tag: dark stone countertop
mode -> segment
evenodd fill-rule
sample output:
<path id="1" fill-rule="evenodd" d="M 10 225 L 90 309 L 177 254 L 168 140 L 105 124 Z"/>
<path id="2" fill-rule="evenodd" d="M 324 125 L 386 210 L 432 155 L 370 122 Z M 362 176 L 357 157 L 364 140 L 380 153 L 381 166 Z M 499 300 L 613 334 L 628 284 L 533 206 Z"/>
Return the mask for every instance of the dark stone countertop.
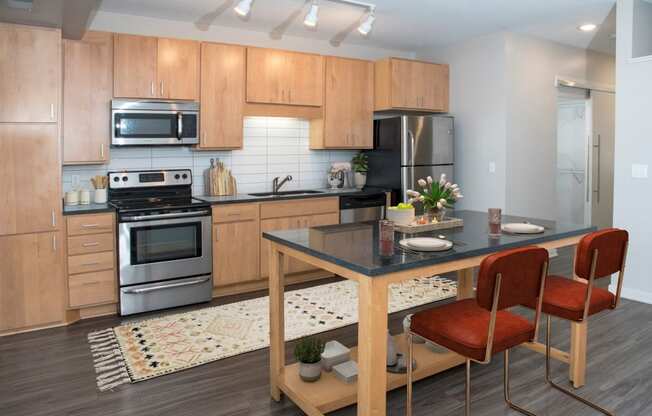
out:
<path id="1" fill-rule="evenodd" d="M 206 196 L 200 195 L 194 197 L 215 205 L 220 204 L 259 202 L 279 201 L 284 200 L 331 197 L 336 196 L 353 195 L 351 196 L 362 195 L 373 195 L 383 193 L 386 191 L 380 188 L 364 188 L 362 191 L 354 188 L 328 189 L 314 189 L 320 193 L 308 194 L 290 195 L 278 196 L 280 195 L 265 196 L 253 196 L 249 194 L 238 194 L 230 196 Z"/>
<path id="2" fill-rule="evenodd" d="M 90 214 L 95 213 L 114 212 L 116 209 L 107 203 L 101 204 L 90 203 L 92 204 L 85 205 L 63 206 L 63 215 L 69 215 Z"/>
<path id="3" fill-rule="evenodd" d="M 541 243 L 584 234 L 595 230 L 595 227 L 581 225 L 563 224 L 538 219 L 510 216 L 503 216 L 502 223 L 521 222 L 526 221 L 546 227 L 542 234 L 520 235 L 504 234 L 497 238 L 489 238 L 487 212 L 467 211 L 454 211 L 449 216 L 464 219 L 464 227 L 408 235 L 401 233 L 395 233 L 395 247 L 393 256 L 381 257 L 378 252 L 378 222 L 333 225 L 305 229 L 263 232 L 264 238 L 368 276 L 375 276 L 488 254 L 510 248 Z M 435 236 L 442 235 L 454 242 L 453 248 L 447 251 L 412 254 L 398 249 L 398 241 L 409 236 Z"/>

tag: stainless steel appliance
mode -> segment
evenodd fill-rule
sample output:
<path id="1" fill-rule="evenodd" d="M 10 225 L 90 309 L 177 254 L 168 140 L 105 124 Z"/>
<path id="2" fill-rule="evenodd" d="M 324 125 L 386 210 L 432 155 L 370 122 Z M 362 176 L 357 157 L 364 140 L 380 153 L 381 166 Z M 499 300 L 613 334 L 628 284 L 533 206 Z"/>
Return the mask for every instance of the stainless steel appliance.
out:
<path id="1" fill-rule="evenodd" d="M 201 302 L 211 301 L 212 295 L 212 260 L 211 211 L 209 203 L 191 197 L 192 175 L 191 170 L 168 170 L 162 171 L 109 172 L 109 200 L 118 212 L 118 253 L 120 296 L 120 314 L 126 315 Z"/>
<path id="2" fill-rule="evenodd" d="M 418 179 L 430 176 L 437 178 L 444 172 L 452 182 L 454 175 L 454 119 L 449 116 L 427 115 L 400 115 L 383 117 L 374 121 L 374 149 L 365 152 L 369 159 L 369 171 L 367 175 L 367 185 L 377 187 L 392 189 L 392 204 L 408 201 L 406 191 L 417 187 L 416 183 Z"/>
<path id="3" fill-rule="evenodd" d="M 340 222 L 341 224 L 385 219 L 385 210 L 387 197 L 385 192 L 362 195 L 345 195 L 340 197 Z"/>
<path id="4" fill-rule="evenodd" d="M 199 143 L 198 129 L 199 123 L 199 104 L 195 102 L 171 101 L 119 100 L 112 100 L 111 104 L 112 136 L 112 145 L 119 146 L 142 145 L 190 145 Z"/>

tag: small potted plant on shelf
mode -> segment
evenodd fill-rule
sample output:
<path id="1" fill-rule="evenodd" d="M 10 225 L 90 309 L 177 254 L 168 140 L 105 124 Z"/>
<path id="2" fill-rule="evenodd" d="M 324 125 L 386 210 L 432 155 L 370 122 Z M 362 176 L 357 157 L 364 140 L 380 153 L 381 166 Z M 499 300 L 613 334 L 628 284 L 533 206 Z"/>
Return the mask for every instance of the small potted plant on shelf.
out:
<path id="1" fill-rule="evenodd" d="M 297 343 L 294 350 L 294 355 L 299 364 L 299 374 L 301 379 L 306 382 L 313 382 L 318 380 L 321 375 L 321 355 L 324 350 L 324 342 L 317 338 L 311 337 L 300 339 Z"/>
<path id="2" fill-rule="evenodd" d="M 365 186 L 367 178 L 368 166 L 368 158 L 366 154 L 362 153 L 359 153 L 353 157 L 352 162 L 354 173 L 354 179 L 355 185 L 357 189 L 361 189 Z"/>
<path id="3" fill-rule="evenodd" d="M 409 203 L 420 202 L 423 204 L 425 212 L 428 214 L 432 222 L 439 222 L 443 220 L 447 209 L 452 208 L 457 201 L 463 197 L 459 186 L 448 181 L 445 174 L 442 174 L 438 182 L 433 181 L 433 178 L 429 176 L 425 179 L 419 179 L 417 182 L 421 189 L 420 191 L 408 190 L 407 194 L 410 198 Z"/>

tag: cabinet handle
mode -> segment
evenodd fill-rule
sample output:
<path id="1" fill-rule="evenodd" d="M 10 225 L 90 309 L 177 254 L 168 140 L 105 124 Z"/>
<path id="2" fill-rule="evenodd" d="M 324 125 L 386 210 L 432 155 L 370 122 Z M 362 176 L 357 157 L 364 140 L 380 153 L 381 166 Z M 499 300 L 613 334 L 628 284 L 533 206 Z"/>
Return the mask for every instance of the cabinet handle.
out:
<path id="1" fill-rule="evenodd" d="M 55 108 L 53 103 L 51 104 L 50 105 L 50 119 L 54 121 L 55 119 Z"/>
<path id="2" fill-rule="evenodd" d="M 81 264 L 82 267 L 86 267 L 95 266 L 100 264 L 100 262 L 88 262 L 90 263 L 85 263 Z"/>
<path id="3" fill-rule="evenodd" d="M 81 227 L 84 228 L 96 228 L 100 226 L 99 224 L 82 224 Z"/>
<path id="4" fill-rule="evenodd" d="M 56 214 L 54 209 L 52 210 L 51 211 L 51 219 L 52 227 L 56 227 Z"/>
<path id="5" fill-rule="evenodd" d="M 219 235 L 217 231 L 218 230 L 214 230 L 214 241 L 217 241 L 215 242 L 219 241 Z"/>
<path id="6" fill-rule="evenodd" d="M 162 79 L 160 82 L 160 96 L 163 97 L 164 97 L 164 82 Z"/>
<path id="7" fill-rule="evenodd" d="M 82 246 L 85 247 L 92 247 L 99 246 L 99 242 L 90 242 L 88 243 L 83 243 Z"/>
<path id="8" fill-rule="evenodd" d="M 155 96 L 155 88 L 154 81 L 151 81 L 150 86 L 150 94 L 151 96 Z"/>
<path id="9" fill-rule="evenodd" d="M 104 160 L 104 144 L 102 144 L 104 143 L 100 144 L 100 159 Z"/>
<path id="10" fill-rule="evenodd" d="M 52 243 L 53 251 L 56 252 L 57 250 L 57 245 L 56 236 L 57 235 L 53 234 L 52 239 Z"/>

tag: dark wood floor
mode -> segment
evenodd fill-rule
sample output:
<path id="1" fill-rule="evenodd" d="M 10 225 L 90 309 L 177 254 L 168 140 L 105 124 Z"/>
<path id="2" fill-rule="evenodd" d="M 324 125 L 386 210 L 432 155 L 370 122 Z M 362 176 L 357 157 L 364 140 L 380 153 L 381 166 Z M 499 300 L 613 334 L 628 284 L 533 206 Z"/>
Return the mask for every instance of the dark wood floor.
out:
<path id="1" fill-rule="evenodd" d="M 159 416 L 163 415 L 286 416 L 302 414 L 287 398 L 280 403 L 270 401 L 268 391 L 268 350 L 257 351 L 103 393 L 97 392 L 94 372 L 86 337 L 87 332 L 120 324 L 120 318 L 108 317 L 85 321 L 68 327 L 0 338 L 0 416 L 85 415 L 101 416 L 113 415 Z M 652 415 L 652 306 L 624 300 L 621 309 L 591 319 L 589 327 L 589 358 L 588 385 L 580 391 L 589 398 L 596 400 L 623 416 Z M 513 400 L 528 407 L 539 415 L 593 415 L 597 413 L 549 389 L 543 382 L 543 356 L 518 348 L 512 354 Z M 464 377 L 462 368 L 456 368 L 415 384 L 415 415 L 463 415 Z M 506 409 L 502 396 L 502 355 L 497 355 L 489 366 L 474 365 L 472 379 L 474 414 L 488 416 L 519 414 Z M 388 415 L 404 415 L 404 388 L 388 394 Z M 327 336 L 349 345 L 356 344 L 356 325 L 329 332 Z M 568 325 L 558 321 L 555 326 L 555 346 L 568 349 Z M 570 257 L 566 251 L 552 262 L 554 272 L 568 275 L 570 268 Z M 405 312 L 393 315 L 390 320 L 392 333 L 398 332 Z M 568 368 L 556 363 L 553 368 L 558 380 L 565 380 Z M 355 406 L 337 411 L 333 415 L 356 415 Z M 213 302 L 217 304 L 243 299 L 234 297 Z"/>

